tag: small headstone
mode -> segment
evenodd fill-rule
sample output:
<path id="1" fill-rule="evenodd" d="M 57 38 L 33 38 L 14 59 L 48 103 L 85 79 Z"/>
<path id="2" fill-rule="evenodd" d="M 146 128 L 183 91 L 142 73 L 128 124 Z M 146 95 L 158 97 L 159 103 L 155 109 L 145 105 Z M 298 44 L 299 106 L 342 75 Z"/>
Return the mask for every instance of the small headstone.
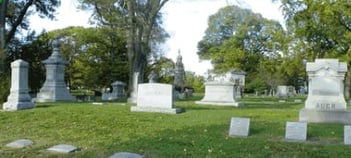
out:
<path id="1" fill-rule="evenodd" d="M 247 136 L 249 135 L 249 131 L 250 119 L 248 118 L 242 118 L 232 117 L 231 120 L 229 134 L 229 136 Z"/>
<path id="2" fill-rule="evenodd" d="M 279 100 L 280 103 L 285 103 L 287 101 L 283 100 Z"/>
<path id="3" fill-rule="evenodd" d="M 33 144 L 34 143 L 30 140 L 26 139 L 20 139 L 18 140 L 17 140 L 8 144 L 6 144 L 7 147 L 16 148 L 24 148 Z"/>
<path id="4" fill-rule="evenodd" d="M 61 153 L 70 153 L 75 151 L 79 149 L 78 148 L 74 146 L 70 145 L 62 144 L 58 144 L 60 145 L 56 145 L 51 147 L 47 149 L 49 151 Z"/>
<path id="5" fill-rule="evenodd" d="M 344 144 L 349 145 L 351 145 L 351 126 L 349 125 L 345 125 L 344 128 Z"/>
<path id="6" fill-rule="evenodd" d="M 96 105 L 103 105 L 103 103 L 99 102 L 94 102 L 91 104 Z"/>
<path id="7" fill-rule="evenodd" d="M 116 153 L 109 157 L 110 158 L 142 158 L 142 156 L 138 154 L 134 153 L 126 152 L 118 152 L 120 153 Z"/>
<path id="8" fill-rule="evenodd" d="M 301 141 L 305 141 L 307 137 L 307 123 L 305 122 L 287 122 L 286 124 L 286 128 L 285 139 L 290 140 Z"/>
<path id="9" fill-rule="evenodd" d="M 300 99 L 295 99 L 294 102 L 297 103 L 301 103 L 303 101 Z"/>

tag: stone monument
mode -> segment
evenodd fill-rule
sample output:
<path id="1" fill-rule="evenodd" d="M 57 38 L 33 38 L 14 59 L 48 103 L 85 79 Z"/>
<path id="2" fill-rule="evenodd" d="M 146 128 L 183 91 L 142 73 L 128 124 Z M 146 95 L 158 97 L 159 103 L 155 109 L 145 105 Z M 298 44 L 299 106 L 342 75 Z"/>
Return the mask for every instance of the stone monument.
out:
<path id="1" fill-rule="evenodd" d="M 111 84 L 112 88 L 113 88 L 112 93 L 104 93 L 102 97 L 102 100 L 115 100 L 123 98 L 125 98 L 125 91 L 124 89 L 126 84 L 120 81 L 116 81 Z"/>
<path id="2" fill-rule="evenodd" d="M 53 52 L 51 56 L 47 59 L 41 62 L 46 65 L 45 66 L 46 70 L 46 79 L 44 84 L 40 91 L 37 95 L 36 102 L 46 102 L 67 101 L 72 101 L 74 100 L 68 89 L 64 81 L 65 68 L 68 63 L 61 55 L 59 51 L 60 47 L 60 44 L 58 40 L 54 40 L 52 46 L 53 44 Z"/>
<path id="3" fill-rule="evenodd" d="M 177 59 L 175 64 L 174 75 L 174 86 L 177 88 L 183 88 L 185 85 L 185 75 L 184 66 L 182 62 L 182 57 L 180 53 L 180 51 L 179 49 Z"/>
<path id="4" fill-rule="evenodd" d="M 346 63 L 337 61 L 338 59 L 316 59 L 315 62 L 308 62 L 306 66 L 306 70 L 308 74 L 308 79 L 309 83 L 308 94 L 307 98 L 305 102 L 305 107 L 300 110 L 299 116 L 299 120 L 305 122 L 328 123 L 336 123 L 351 124 L 351 113 L 346 110 L 346 102 L 344 96 L 344 78 L 347 71 L 347 67 Z"/>
<path id="5" fill-rule="evenodd" d="M 133 106 L 131 107 L 131 111 L 156 112 L 163 113 L 165 113 L 176 114 L 182 112 L 182 109 L 176 108 L 174 108 L 174 97 L 173 99 L 174 94 L 173 85 L 168 84 L 156 83 L 143 83 L 145 84 L 140 84 L 138 85 L 137 106 Z"/>
<path id="6" fill-rule="evenodd" d="M 276 96 L 279 98 L 288 98 L 296 95 L 296 92 L 295 87 L 292 86 L 280 85 L 278 87 L 277 85 Z"/>
<path id="7" fill-rule="evenodd" d="M 235 87 L 235 83 L 231 82 L 221 81 L 210 81 L 205 83 L 205 94 L 204 98 L 200 101 L 197 101 L 194 103 L 199 104 L 217 105 L 230 106 L 234 106 L 236 107 L 244 105 L 242 104 L 244 103 L 237 102 L 235 96 L 236 89 Z"/>
<path id="8" fill-rule="evenodd" d="M 245 81 L 245 77 L 246 73 L 243 71 L 241 71 L 235 70 L 231 72 L 232 81 L 235 83 L 235 97 L 238 98 L 243 98 L 244 93 Z"/>
<path id="9" fill-rule="evenodd" d="M 133 81 L 133 86 L 132 90 L 130 94 L 130 97 L 126 100 L 130 103 L 134 103 L 135 104 L 137 103 L 138 87 L 138 82 L 139 72 L 134 72 Z"/>
<path id="10" fill-rule="evenodd" d="M 6 111 L 13 111 L 25 109 L 30 109 L 34 107 L 34 103 L 31 102 L 31 97 L 29 96 L 28 89 L 28 67 L 29 67 L 28 63 L 20 59 L 17 60 L 11 63 L 11 83 L 10 94 L 7 99 L 7 100 L 8 101 L 3 104 L 3 110 Z"/>

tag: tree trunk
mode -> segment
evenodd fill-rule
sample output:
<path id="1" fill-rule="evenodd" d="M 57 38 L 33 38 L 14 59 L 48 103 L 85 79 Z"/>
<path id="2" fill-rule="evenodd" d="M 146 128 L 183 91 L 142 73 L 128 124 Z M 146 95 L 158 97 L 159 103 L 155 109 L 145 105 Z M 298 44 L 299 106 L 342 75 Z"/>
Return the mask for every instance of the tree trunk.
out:
<path id="1" fill-rule="evenodd" d="M 5 71 L 5 67 L 6 49 L 6 39 L 5 35 L 6 27 L 5 29 L 6 23 L 6 18 L 7 6 L 8 0 L 3 0 L 3 1 L 0 5 L 0 73 L 4 72 Z"/>

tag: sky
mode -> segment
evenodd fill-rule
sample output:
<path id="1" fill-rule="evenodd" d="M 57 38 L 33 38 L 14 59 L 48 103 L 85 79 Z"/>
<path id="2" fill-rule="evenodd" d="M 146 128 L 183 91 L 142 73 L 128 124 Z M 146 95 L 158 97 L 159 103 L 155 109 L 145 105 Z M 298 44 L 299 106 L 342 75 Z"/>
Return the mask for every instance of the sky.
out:
<path id="1" fill-rule="evenodd" d="M 170 37 L 165 44 L 165 56 L 172 59 L 175 63 L 179 50 L 183 58 L 183 63 L 186 71 L 192 71 L 199 75 L 204 75 L 207 71 L 207 70 L 212 68 L 210 61 L 200 61 L 197 55 L 197 44 L 202 38 L 207 27 L 207 20 L 209 16 L 216 13 L 219 9 L 228 5 L 239 5 L 245 8 L 251 9 L 253 12 L 262 14 L 263 17 L 283 22 L 283 18 L 279 6 L 280 4 L 270 2 L 273 0 L 170 0 L 161 11 L 164 17 L 164 25 L 165 29 L 170 35 Z M 83 26 L 90 27 L 88 22 L 90 14 L 84 11 L 80 11 L 77 9 L 78 3 L 76 0 L 65 0 L 62 1 L 55 21 L 51 21 L 46 19 L 41 19 L 35 16 L 31 17 L 31 27 L 40 32 L 43 28 L 47 31 L 64 28 L 70 26 Z"/>

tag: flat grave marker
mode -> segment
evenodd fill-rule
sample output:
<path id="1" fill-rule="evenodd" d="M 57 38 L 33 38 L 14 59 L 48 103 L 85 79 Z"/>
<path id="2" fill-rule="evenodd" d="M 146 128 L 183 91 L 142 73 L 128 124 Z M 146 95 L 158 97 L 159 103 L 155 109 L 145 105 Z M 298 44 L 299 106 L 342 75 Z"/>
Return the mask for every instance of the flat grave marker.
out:
<path id="1" fill-rule="evenodd" d="M 349 145 L 351 145 L 351 125 L 345 125 L 344 128 L 344 144 Z"/>
<path id="2" fill-rule="evenodd" d="M 33 144 L 34 143 L 30 140 L 26 139 L 20 139 L 18 140 L 17 140 L 8 144 L 6 144 L 7 147 L 16 148 L 24 148 Z"/>
<path id="3" fill-rule="evenodd" d="M 286 128 L 285 139 L 290 140 L 301 141 L 305 141 L 307 137 L 307 123 L 305 122 L 287 122 L 286 124 Z"/>
<path id="4" fill-rule="evenodd" d="M 243 136 L 247 137 L 249 134 L 250 119 L 248 118 L 244 118 L 232 117 L 231 120 L 229 134 L 229 136 Z"/>
<path id="5" fill-rule="evenodd" d="M 63 153 L 67 153 L 76 152 L 74 151 L 78 150 L 78 148 L 74 146 L 65 144 L 58 144 L 60 145 L 56 145 L 49 148 L 46 150 L 53 152 Z"/>

